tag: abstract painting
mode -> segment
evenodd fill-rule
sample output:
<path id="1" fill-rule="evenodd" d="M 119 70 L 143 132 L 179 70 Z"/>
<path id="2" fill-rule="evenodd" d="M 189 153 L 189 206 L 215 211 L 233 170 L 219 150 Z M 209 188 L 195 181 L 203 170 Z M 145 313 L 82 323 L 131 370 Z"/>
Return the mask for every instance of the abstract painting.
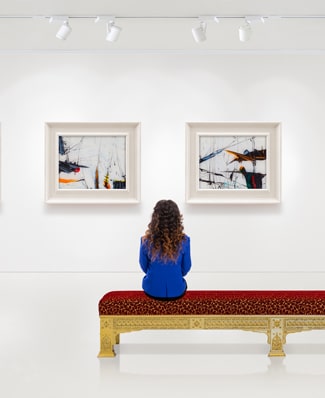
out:
<path id="1" fill-rule="evenodd" d="M 267 189 L 267 170 L 266 166 L 267 154 L 267 140 L 265 136 L 253 136 L 249 135 L 231 136 L 200 136 L 199 151 L 199 189 Z"/>
<path id="2" fill-rule="evenodd" d="M 187 144 L 186 157 L 186 202 L 191 203 L 278 203 L 280 199 L 280 140 L 281 124 L 277 122 L 234 122 L 206 123 L 186 123 L 186 140 Z"/>
<path id="3" fill-rule="evenodd" d="M 80 136 L 58 135 L 58 153 L 59 189 L 126 189 L 126 136 L 88 136 Z"/>
<path id="4" fill-rule="evenodd" d="M 139 157 L 140 149 L 140 123 L 46 123 L 46 203 L 139 203 L 140 183 L 139 169 L 140 161 Z"/>

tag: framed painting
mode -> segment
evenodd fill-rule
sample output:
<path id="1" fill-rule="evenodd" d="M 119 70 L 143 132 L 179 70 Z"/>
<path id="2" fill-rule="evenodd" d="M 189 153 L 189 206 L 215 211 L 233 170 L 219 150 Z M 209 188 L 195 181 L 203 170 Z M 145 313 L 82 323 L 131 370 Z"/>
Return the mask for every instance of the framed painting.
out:
<path id="1" fill-rule="evenodd" d="M 253 204 L 266 203 L 280 203 L 280 145 L 281 123 L 277 122 L 218 122 L 214 123 L 186 123 L 186 202 L 196 204 L 224 204 L 249 203 Z"/>
<path id="2" fill-rule="evenodd" d="M 140 123 L 45 123 L 46 160 L 45 201 L 50 204 L 70 203 L 83 204 L 89 203 L 91 204 L 138 203 L 140 199 L 140 177 L 139 172 L 140 158 Z"/>

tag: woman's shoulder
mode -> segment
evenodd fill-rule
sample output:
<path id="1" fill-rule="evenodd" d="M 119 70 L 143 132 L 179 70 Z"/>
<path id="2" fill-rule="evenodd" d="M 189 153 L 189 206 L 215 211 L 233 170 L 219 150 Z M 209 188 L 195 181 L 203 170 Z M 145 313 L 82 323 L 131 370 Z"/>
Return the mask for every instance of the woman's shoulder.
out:
<path id="1" fill-rule="evenodd" d="M 183 237 L 183 246 L 185 244 L 189 244 L 190 242 L 190 237 L 186 234 L 184 234 Z"/>

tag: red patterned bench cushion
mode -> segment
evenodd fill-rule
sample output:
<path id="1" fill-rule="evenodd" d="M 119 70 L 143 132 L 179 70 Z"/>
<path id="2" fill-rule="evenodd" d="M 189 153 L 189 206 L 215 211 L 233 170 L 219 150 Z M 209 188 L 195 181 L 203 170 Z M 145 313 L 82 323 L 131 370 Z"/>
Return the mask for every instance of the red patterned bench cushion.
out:
<path id="1" fill-rule="evenodd" d="M 213 290 L 195 291 L 189 291 L 181 298 L 176 300 L 168 301 L 157 300 L 149 297 L 142 291 L 112 291 L 105 294 L 99 302 L 99 315 L 216 315 L 325 315 L 325 291 L 217 291 Z"/>

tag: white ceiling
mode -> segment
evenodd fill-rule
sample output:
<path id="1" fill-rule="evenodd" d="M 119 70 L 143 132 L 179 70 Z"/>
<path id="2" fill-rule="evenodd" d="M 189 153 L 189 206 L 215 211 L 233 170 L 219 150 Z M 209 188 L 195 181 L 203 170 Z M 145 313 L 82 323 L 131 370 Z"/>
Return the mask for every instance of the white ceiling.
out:
<path id="1" fill-rule="evenodd" d="M 248 43 L 241 43 L 238 39 L 238 28 L 244 19 L 239 18 L 221 19 L 219 24 L 209 22 L 207 33 L 208 40 L 199 44 L 194 42 L 190 30 L 197 23 L 196 18 L 201 15 L 234 16 L 249 16 L 253 15 L 270 16 L 325 16 L 325 0 L 194 0 L 93 0 L 89 1 L 73 0 L 0 0 L 0 16 L 42 16 L 63 15 L 83 17 L 94 17 L 100 15 L 115 15 L 117 24 L 123 28 L 119 41 L 115 43 L 105 42 L 105 24 L 101 23 L 95 24 L 93 18 L 71 18 L 70 23 L 74 31 L 66 41 L 60 41 L 54 37 L 59 25 L 49 24 L 48 19 L 0 18 L 0 51 L 40 50 L 85 51 L 133 51 L 137 50 L 150 51 L 325 51 L 325 18 L 267 19 L 265 24 L 255 24 L 252 38 Z M 148 17 L 143 20 L 137 17 Z M 163 17 L 174 17 L 168 20 Z"/>
<path id="2" fill-rule="evenodd" d="M 251 15 L 258 14 L 310 14 L 325 14 L 325 4 L 324 0 L 225 0 L 201 0 L 197 1 L 191 0 L 91 0 L 89 1 L 73 0 L 0 0 L 0 14 L 5 15 L 15 14 L 19 15 L 42 14 L 77 14 L 81 15 L 94 14 L 110 14 L 136 16 L 179 16 L 188 15 L 193 16 L 209 14 L 217 14 L 222 15 L 243 13 Z"/>

